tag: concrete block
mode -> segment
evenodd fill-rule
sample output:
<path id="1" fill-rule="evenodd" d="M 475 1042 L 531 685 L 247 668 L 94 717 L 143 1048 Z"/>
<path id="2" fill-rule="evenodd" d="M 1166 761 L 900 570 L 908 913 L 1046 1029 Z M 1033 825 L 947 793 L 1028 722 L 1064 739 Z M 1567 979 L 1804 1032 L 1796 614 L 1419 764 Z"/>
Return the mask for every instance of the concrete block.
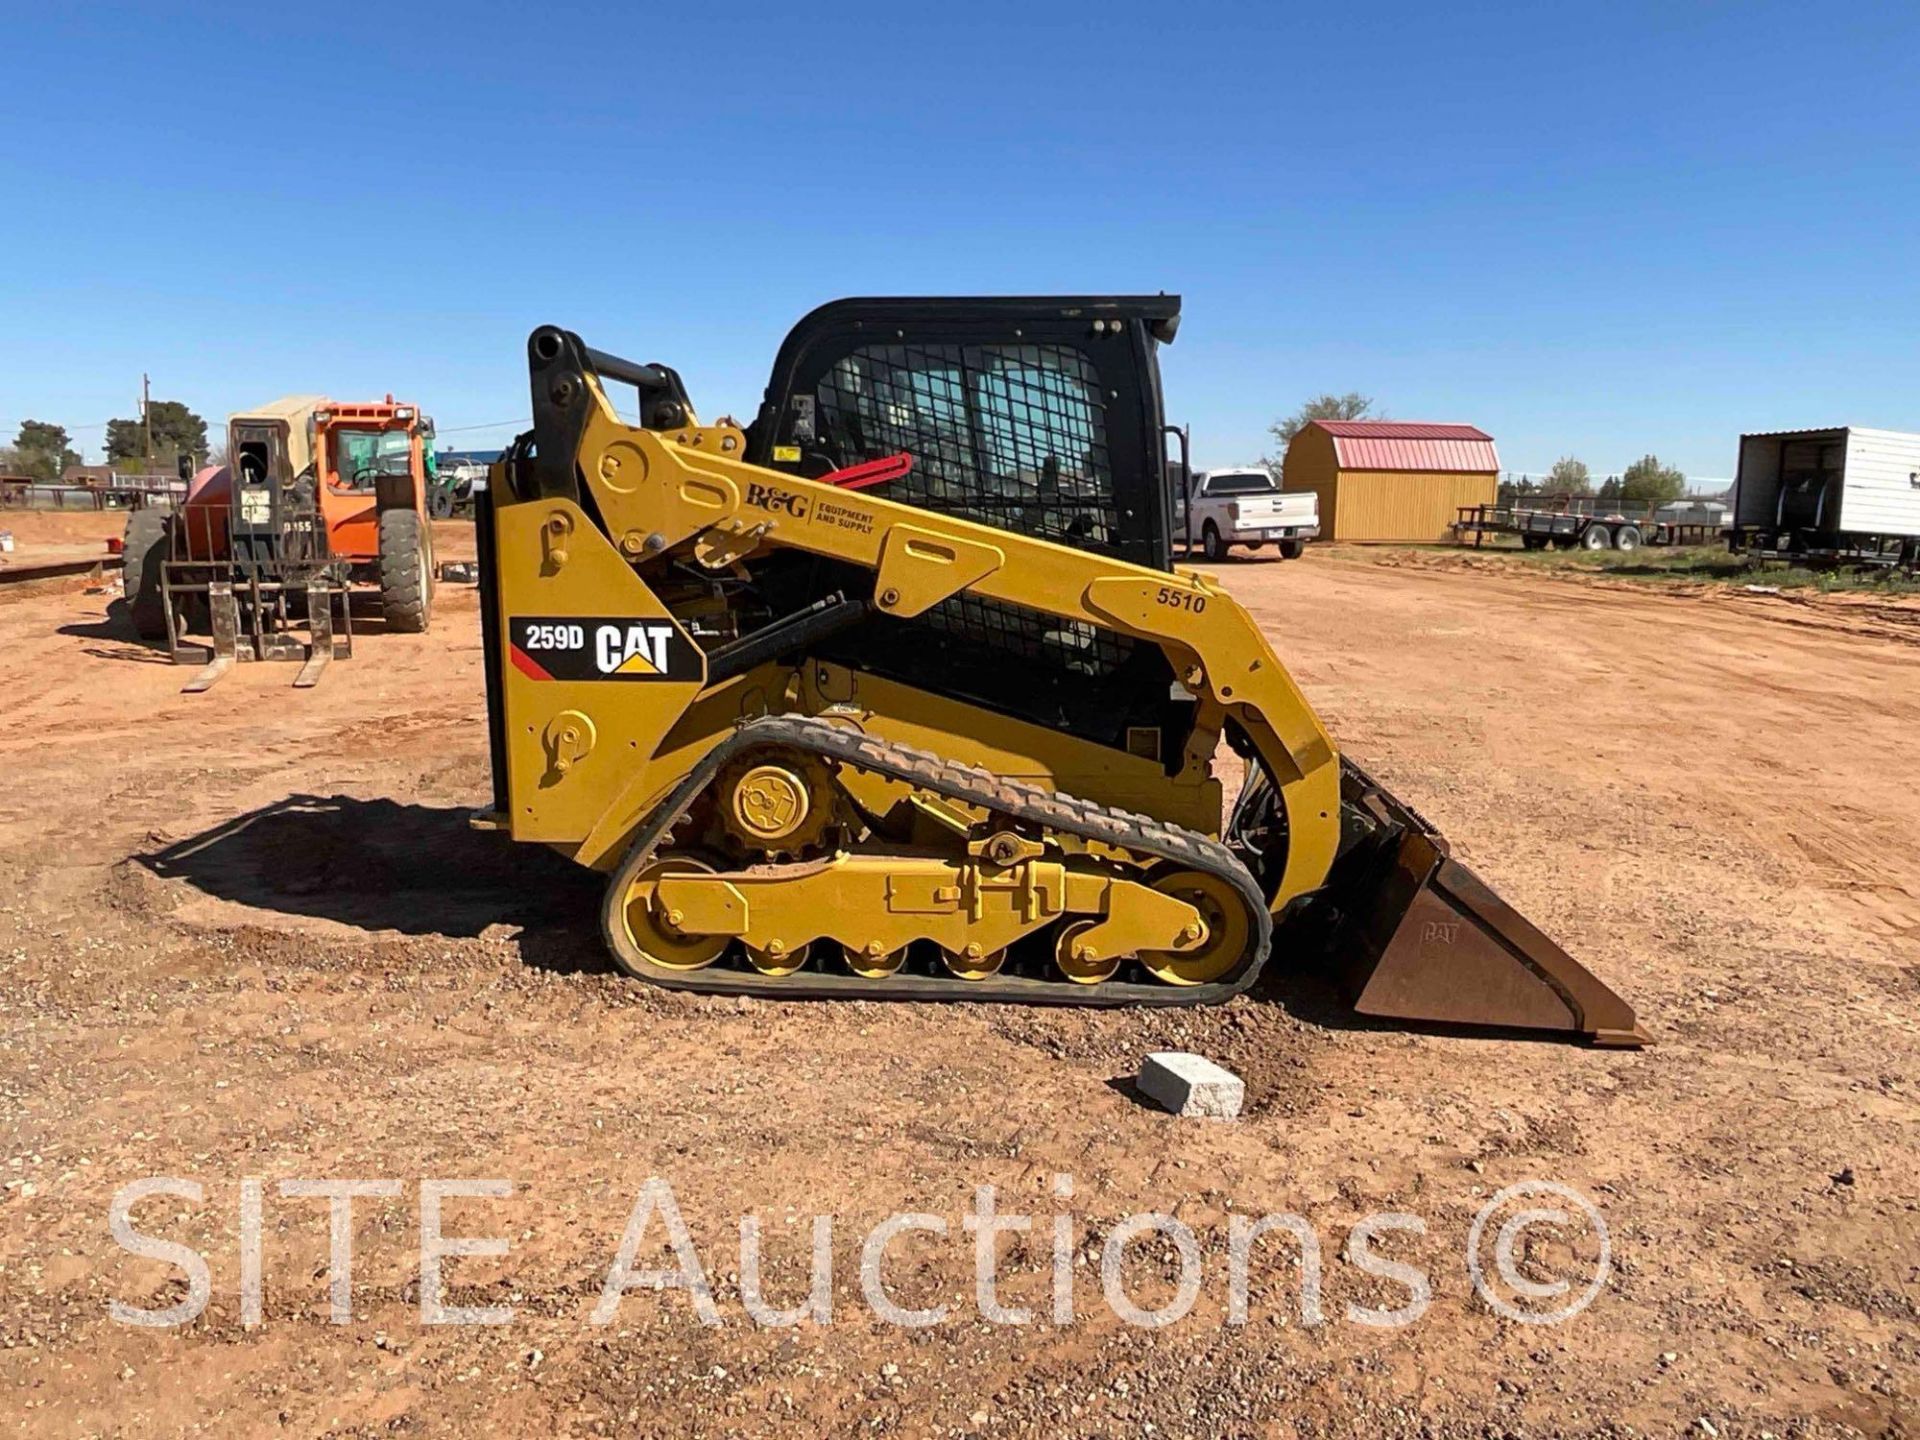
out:
<path id="1" fill-rule="evenodd" d="M 1238 1118 L 1244 1102 L 1245 1084 L 1238 1076 L 1202 1056 L 1184 1052 L 1156 1052 L 1145 1057 L 1135 1082 L 1140 1092 L 1173 1114 L 1232 1120 Z"/>

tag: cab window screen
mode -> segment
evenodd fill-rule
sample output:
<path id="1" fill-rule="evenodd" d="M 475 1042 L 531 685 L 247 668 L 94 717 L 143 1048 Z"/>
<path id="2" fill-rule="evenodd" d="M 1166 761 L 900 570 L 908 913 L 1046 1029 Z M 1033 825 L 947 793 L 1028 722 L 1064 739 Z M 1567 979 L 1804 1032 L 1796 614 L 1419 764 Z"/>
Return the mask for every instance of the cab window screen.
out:
<path id="1" fill-rule="evenodd" d="M 906 452 L 915 458 L 912 472 L 885 492 L 891 499 L 1094 551 L 1113 552 L 1118 532 L 1103 392 L 1094 362 L 1075 347 L 1050 345 L 900 345 L 865 346 L 844 356 L 822 377 L 817 390 L 818 442 L 838 466 Z"/>

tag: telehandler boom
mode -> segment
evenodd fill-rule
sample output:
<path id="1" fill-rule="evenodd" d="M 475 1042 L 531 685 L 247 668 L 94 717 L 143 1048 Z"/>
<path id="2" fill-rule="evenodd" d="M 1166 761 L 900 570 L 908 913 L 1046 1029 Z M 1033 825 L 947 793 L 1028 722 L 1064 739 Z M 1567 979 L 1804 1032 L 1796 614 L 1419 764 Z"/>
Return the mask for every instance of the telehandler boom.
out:
<path id="1" fill-rule="evenodd" d="M 610 874 L 602 929 L 622 970 L 664 986 L 764 995 L 988 999 L 1092 1004 L 1216 1002 L 1249 988 L 1267 964 L 1335 963 L 1361 1013 L 1409 1021 L 1561 1032 L 1616 1046 L 1646 1043 L 1629 1007 L 1455 860 L 1432 827 L 1340 755 L 1259 627 L 1210 573 L 1174 565 L 1156 350 L 1177 330 L 1177 297 L 842 300 L 812 312 L 787 338 L 754 423 L 701 424 L 676 371 L 610 357 L 549 326 L 529 337 L 534 424 L 495 468 L 477 518 L 494 797 L 486 822 Z M 1216 769 L 1224 745 L 1246 763 L 1230 811 Z M 624 421 L 607 390 L 632 385 L 640 424 Z"/>

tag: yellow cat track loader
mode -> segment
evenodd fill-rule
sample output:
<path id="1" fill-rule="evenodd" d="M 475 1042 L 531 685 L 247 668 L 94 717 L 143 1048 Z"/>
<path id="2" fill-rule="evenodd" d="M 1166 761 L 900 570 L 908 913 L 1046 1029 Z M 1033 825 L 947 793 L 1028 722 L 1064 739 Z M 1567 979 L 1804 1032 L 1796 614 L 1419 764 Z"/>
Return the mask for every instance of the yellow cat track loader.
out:
<path id="1" fill-rule="evenodd" d="M 640 980 L 710 993 L 1148 1005 L 1216 1002 L 1253 987 L 1265 966 L 1334 965 L 1362 1014 L 1404 1021 L 1567 1033 L 1612 1046 L 1646 1043 L 1630 1008 L 1458 863 L 1433 828 L 1340 755 L 1260 629 L 1212 574 L 1175 565 L 1157 353 L 1178 328 L 1177 297 L 841 300 L 810 313 L 786 339 L 754 422 L 701 424 L 675 370 L 605 355 L 558 327 L 528 339 L 534 421 L 495 468 L 477 517 L 494 801 L 480 821 L 609 874 L 602 928 L 617 965 Z"/>

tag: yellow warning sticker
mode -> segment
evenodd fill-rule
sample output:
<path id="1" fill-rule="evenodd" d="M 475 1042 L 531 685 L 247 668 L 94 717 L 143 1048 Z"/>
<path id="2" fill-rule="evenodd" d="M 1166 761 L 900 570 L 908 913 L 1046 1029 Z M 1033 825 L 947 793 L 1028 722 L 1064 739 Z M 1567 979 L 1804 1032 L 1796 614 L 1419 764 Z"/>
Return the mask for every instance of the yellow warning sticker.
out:
<path id="1" fill-rule="evenodd" d="M 772 450 L 772 458 L 777 463 L 797 463 L 802 459 L 801 447 L 789 445 L 775 445 Z"/>

